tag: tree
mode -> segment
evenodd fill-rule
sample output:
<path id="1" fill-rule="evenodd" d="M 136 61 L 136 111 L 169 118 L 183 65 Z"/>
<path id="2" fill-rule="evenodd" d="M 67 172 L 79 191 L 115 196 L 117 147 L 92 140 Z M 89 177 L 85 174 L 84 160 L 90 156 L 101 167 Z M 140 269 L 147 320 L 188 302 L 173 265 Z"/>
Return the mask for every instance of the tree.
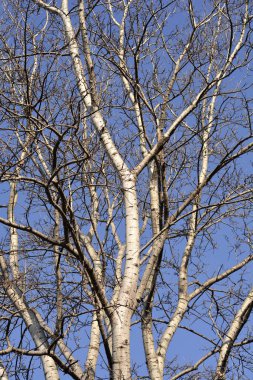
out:
<path id="1" fill-rule="evenodd" d="M 252 147 L 252 2 L 245 0 L 167 1 L 77 1 L 12 0 L 2 2 L 0 106 L 1 118 L 1 246 L 0 264 L 1 272 L 1 379 L 33 379 L 41 376 L 47 380 L 66 378 L 91 380 L 100 378 L 121 379 L 250 379 L 253 372 L 250 356 L 252 342 L 251 313 L 253 305 L 252 280 L 252 176 L 250 171 Z M 183 350 L 187 339 L 194 346 L 195 353 Z M 136 353 L 142 345 L 145 358 Z M 130 338 L 131 332 L 137 333 L 133 344 Z"/>

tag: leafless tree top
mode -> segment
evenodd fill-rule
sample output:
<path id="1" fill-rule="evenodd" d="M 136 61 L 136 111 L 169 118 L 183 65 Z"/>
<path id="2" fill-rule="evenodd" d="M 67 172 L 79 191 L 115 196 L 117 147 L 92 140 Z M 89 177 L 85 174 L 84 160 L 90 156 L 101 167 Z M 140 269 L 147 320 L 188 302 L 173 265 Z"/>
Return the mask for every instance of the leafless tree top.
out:
<path id="1" fill-rule="evenodd" d="M 47 380 L 57 380 L 61 378 L 129 380 L 133 379 L 208 380 L 251 379 L 253 372 L 251 356 L 253 295 L 252 290 L 252 153 L 253 147 L 252 124 L 252 33 L 253 3 L 247 0 L 117 1 L 82 1 L 4 0 L 1 5 L 0 42 L 0 145 L 1 149 L 0 172 L 0 223 L 1 237 L 0 254 L 1 290 L 0 377 L 4 379 L 35 379 L 41 374 Z"/>

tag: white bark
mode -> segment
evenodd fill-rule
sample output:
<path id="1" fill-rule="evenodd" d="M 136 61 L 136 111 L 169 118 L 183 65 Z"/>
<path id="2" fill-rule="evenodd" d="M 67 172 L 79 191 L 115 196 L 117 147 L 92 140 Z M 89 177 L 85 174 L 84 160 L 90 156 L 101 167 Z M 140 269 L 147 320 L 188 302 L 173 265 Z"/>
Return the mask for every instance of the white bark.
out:
<path id="1" fill-rule="evenodd" d="M 71 366 L 71 369 L 74 374 L 82 380 L 86 379 L 86 377 L 83 370 L 76 359 L 71 351 L 65 343 L 63 339 L 58 339 L 58 336 L 57 339 L 57 344 L 59 348 L 66 360 Z M 54 334 L 53 332 L 43 320 L 42 316 L 36 311 L 38 310 L 33 309 L 33 311 L 40 325 L 46 333 L 54 339 Z"/>
<path id="2" fill-rule="evenodd" d="M 0 361 L 0 379 L 3 380 L 9 380 L 7 372 L 2 363 Z"/>
<path id="3" fill-rule="evenodd" d="M 60 15 L 64 24 L 65 30 L 66 35 L 69 42 L 69 49 L 70 53 L 73 63 L 73 67 L 75 74 L 79 90 L 84 102 L 86 108 L 88 112 L 91 111 L 91 118 L 96 130 L 100 135 L 105 149 L 113 163 L 121 178 L 125 175 L 129 174 L 128 168 L 124 161 L 120 155 L 106 127 L 105 122 L 100 111 L 91 96 L 84 74 L 82 62 L 80 56 L 78 44 L 75 35 L 71 21 L 68 11 L 68 0 L 62 0 L 62 10 L 60 13 Z M 39 4 L 43 5 L 44 3 L 40 1 Z"/>
<path id="4" fill-rule="evenodd" d="M 4 260 L 3 256 L 0 256 L 0 263 L 1 269 L 4 279 L 4 287 L 7 294 L 10 299 L 18 312 L 24 321 L 33 340 L 37 348 L 46 351 L 48 348 L 47 338 L 46 337 L 43 329 L 40 325 L 33 311 L 29 308 L 24 299 L 24 296 L 13 282 L 9 280 L 8 275 L 8 271 L 7 266 Z M 45 378 L 47 380 L 60 380 L 58 373 L 57 367 L 53 359 L 50 356 L 46 355 L 41 357 Z"/>
<path id="5" fill-rule="evenodd" d="M 33 312 L 30 310 L 22 299 L 22 295 L 13 287 L 9 286 L 6 290 L 9 297 L 22 317 L 26 325 L 37 348 L 46 351 L 48 348 L 47 339 L 45 335 L 43 330 L 37 320 Z M 49 356 L 43 355 L 41 359 L 43 366 L 44 374 L 46 380 L 60 380 L 58 373 L 57 367 L 53 359 Z"/>
<path id="6" fill-rule="evenodd" d="M 152 306 L 154 286 L 157 274 L 157 266 L 159 258 L 162 253 L 165 237 L 161 236 L 160 242 L 157 246 L 157 249 L 153 248 L 151 253 L 154 258 L 150 266 L 149 274 L 147 278 L 146 284 L 142 283 L 138 291 L 142 291 L 142 295 L 145 291 L 144 298 L 144 311 L 142 317 L 142 323 L 143 341 L 147 365 L 151 380 L 162 380 L 162 374 L 159 368 L 158 357 L 155 349 L 154 338 L 152 329 L 153 325 L 152 318 Z M 152 231 L 155 236 L 160 230 L 160 204 L 159 200 L 158 177 L 156 164 L 154 161 L 150 166 L 150 191 L 151 209 Z M 138 296 L 140 299 L 140 294 Z"/>
<path id="7" fill-rule="evenodd" d="M 223 80 L 237 55 L 243 45 L 245 37 L 246 31 L 246 26 L 248 22 L 249 18 L 249 13 L 248 15 L 249 7 L 248 0 L 245 5 L 245 12 L 243 20 L 242 29 L 239 36 L 238 41 L 234 48 L 230 53 L 227 58 L 223 66 L 216 75 L 214 79 L 203 88 L 199 92 L 188 106 L 181 113 L 172 124 L 168 130 L 164 134 L 164 135 L 157 143 L 149 152 L 141 162 L 135 167 L 134 171 L 137 176 L 146 166 L 147 166 L 149 162 L 153 160 L 156 155 L 161 151 L 163 147 L 178 127 L 191 112 L 195 109 L 206 93 L 216 86 L 219 82 Z"/>
<path id="8" fill-rule="evenodd" d="M 159 367 L 158 355 L 157 354 L 155 348 L 154 338 L 152 328 L 153 327 L 152 320 L 152 315 L 150 310 L 150 313 L 145 318 L 142 323 L 143 340 L 145 352 L 147 366 L 149 371 L 149 375 L 151 380 L 162 380 L 163 378 L 162 374 Z"/>
<path id="9" fill-rule="evenodd" d="M 130 177 L 124 179 L 123 182 L 125 205 L 126 215 L 126 260 L 123 279 L 117 302 L 115 302 L 113 316 L 112 339 L 113 361 L 113 379 L 129 380 L 131 378 L 130 363 L 130 330 L 131 318 L 134 309 L 139 270 L 139 223 L 137 198 L 134 179 Z"/>
<path id="10" fill-rule="evenodd" d="M 195 202 L 192 208 L 192 214 L 190 218 L 189 225 L 188 240 L 183 255 L 179 273 L 178 296 L 178 303 L 175 311 L 159 343 L 157 351 L 159 366 L 161 372 L 163 374 L 166 354 L 170 343 L 175 333 L 187 310 L 189 301 L 188 290 L 188 267 L 189 261 L 194 245 L 197 233 L 198 219 L 198 208 L 201 198 L 201 191 L 196 197 Z M 214 94 L 208 107 L 206 99 L 203 103 L 202 116 L 202 127 L 203 131 L 202 140 L 203 140 L 201 161 L 201 169 L 199 175 L 199 186 L 203 186 L 206 180 L 208 169 L 209 154 L 208 147 L 208 141 L 213 122 L 213 116 L 214 108 L 221 82 L 222 81 L 218 81 Z M 213 64 L 213 63 L 211 61 L 208 71 L 208 78 Z"/>
<path id="11" fill-rule="evenodd" d="M 80 271 L 87 270 L 90 282 L 94 289 L 93 303 L 98 305 L 100 320 L 94 311 L 90 337 L 90 344 L 86 362 L 87 379 L 94 380 L 103 322 L 109 326 L 108 331 L 112 333 L 113 379 L 129 380 L 131 376 L 130 363 L 130 340 L 131 318 L 139 300 L 146 304 L 143 316 L 143 340 L 151 380 L 162 380 L 164 364 L 169 345 L 187 309 L 189 301 L 207 287 L 223 278 L 235 270 L 227 271 L 224 275 L 207 281 L 190 295 L 188 295 L 188 266 L 197 233 L 198 213 L 202 189 L 210 179 L 207 175 L 208 163 L 208 142 L 212 120 L 212 114 L 219 86 L 241 47 L 245 36 L 245 26 L 248 21 L 248 16 L 246 11 L 241 34 L 238 43 L 232 44 L 224 67 L 213 73 L 211 82 L 205 77 L 206 83 L 193 100 L 179 115 L 175 115 L 175 120 L 165 134 L 160 130 L 156 137 L 157 143 L 147 151 L 146 144 L 145 126 L 142 117 L 142 109 L 137 94 L 141 93 L 141 85 L 132 91 L 131 75 L 124 57 L 124 44 L 125 22 L 132 0 L 122 3 L 123 17 L 120 23 L 115 18 L 110 0 L 104 6 L 108 6 L 111 13 L 111 19 L 119 29 L 119 47 L 118 54 L 120 71 L 126 95 L 131 101 L 136 118 L 140 141 L 139 146 L 144 159 L 131 171 L 115 145 L 99 107 L 99 95 L 96 91 L 96 81 L 86 25 L 83 1 L 79 0 L 79 17 L 85 63 L 85 69 L 80 55 L 79 42 L 71 20 L 74 8 L 69 13 L 68 0 L 62 0 L 61 9 L 50 5 L 41 0 L 34 0 L 35 3 L 56 14 L 62 19 L 64 26 L 77 84 L 84 106 L 87 111 L 95 129 L 102 141 L 105 150 L 113 165 L 118 176 L 121 180 L 124 195 L 126 218 L 126 245 L 121 244 L 113 222 L 111 229 L 118 248 L 118 257 L 112 257 L 115 262 L 117 282 L 111 303 L 107 303 L 100 256 L 92 244 L 92 239 L 96 236 L 100 221 L 98 216 L 99 202 L 96 192 L 96 187 L 90 186 L 90 193 L 93 205 L 90 215 L 91 226 L 87 235 L 83 236 L 77 225 L 71 226 L 70 230 L 77 233 L 75 243 L 66 245 L 70 252 L 78 259 L 82 257 Z M 158 196 L 157 174 L 154 159 L 158 161 L 165 144 L 184 120 L 203 100 L 204 119 L 210 114 L 209 120 L 203 122 L 203 149 L 201 153 L 201 169 L 198 186 L 181 205 L 162 227 L 160 211 L 162 201 Z M 189 228 L 186 247 L 183 253 L 179 274 L 178 302 L 173 315 L 160 341 L 156 353 L 152 325 L 152 301 L 157 271 L 164 245 L 168 235 L 167 230 L 178 218 L 186 207 L 193 202 L 192 215 L 189 219 Z M 151 214 L 153 233 L 153 246 L 142 278 L 138 288 L 139 274 L 140 236 L 136 182 L 136 177 L 147 165 L 151 173 L 150 184 Z M 24 320 L 37 347 L 48 350 L 46 328 L 35 312 L 30 310 L 16 283 L 12 284 L 6 276 L 5 285 L 8 295 Z M 59 237 L 52 239 L 28 227 L 15 225 L 14 210 L 16 199 L 16 186 L 13 182 L 11 188 L 10 201 L 8 211 L 8 223 L 2 219 L 3 223 L 11 226 L 10 262 L 13 278 L 18 280 L 18 238 L 16 226 L 46 241 L 57 245 Z M 156 118 L 155 111 L 152 106 L 156 127 L 164 128 L 171 95 L 181 70 L 181 65 L 192 42 L 188 42 L 183 50 L 168 81 L 167 91 L 159 93 L 163 99 L 160 116 Z M 218 369 L 219 375 L 226 366 L 226 359 L 236 337 L 236 331 L 240 331 L 240 324 L 233 322 L 231 326 L 230 342 L 222 344 Z M 57 369 L 52 358 L 47 354 L 42 359 L 47 379 L 58 379 Z M 80 377 L 82 369 L 74 363 L 74 359 L 61 338 L 57 343 L 63 354 Z M 62 319 L 61 273 L 60 268 L 57 274 L 58 295 L 57 300 L 59 326 Z M 216 86 L 209 110 L 203 97 Z M 196 24 L 192 5 L 189 1 L 190 16 L 194 31 L 201 25 Z M 36 152 L 47 174 L 51 176 L 48 171 L 38 144 Z M 84 248 L 88 253 L 88 259 L 82 255 Z M 55 247 L 56 261 L 60 251 Z M 145 95 L 141 95 L 146 106 Z M 35 61 L 34 74 L 38 65 Z M 103 249 L 98 238 L 102 255 Z M 1 261 L 3 272 L 5 263 Z M 51 203 L 55 208 L 54 198 Z"/>
<path id="12" fill-rule="evenodd" d="M 234 343 L 242 329 L 245 323 L 246 323 L 253 308 L 253 287 L 249 293 L 242 305 L 236 314 L 234 319 L 231 324 L 229 329 L 226 335 L 221 348 L 217 366 L 215 380 L 225 380 L 226 376 L 226 372 L 229 356 L 234 344 Z"/>
<path id="13" fill-rule="evenodd" d="M 100 341 L 100 332 L 99 325 L 97 319 L 96 312 L 94 312 L 93 317 L 91 328 L 89 348 L 86 361 L 86 372 L 87 370 L 86 379 L 89 380 L 94 380 L 95 378 L 96 368 L 99 351 Z"/>
<path id="14" fill-rule="evenodd" d="M 82 63 L 79 54 L 78 46 L 68 12 L 68 2 L 64 0 L 62 4 L 62 11 L 65 12 L 61 14 L 69 44 L 70 53 L 72 58 L 75 73 L 80 92 L 83 98 L 87 110 L 93 109 L 91 118 L 96 129 L 99 133 L 103 142 L 105 150 L 111 159 L 122 181 L 124 193 L 126 216 L 126 261 L 123 280 L 118 299 L 115 305 L 115 310 L 113 314 L 112 342 L 113 346 L 113 378 L 125 380 L 130 378 L 130 324 L 134 303 L 139 271 L 139 227 L 137 198 L 134 179 L 116 148 L 106 127 L 102 116 L 95 105 L 89 92 L 83 72 Z"/>
<path id="15" fill-rule="evenodd" d="M 12 227 L 10 227 L 10 254 L 9 258 L 10 264 L 10 268 L 12 272 L 13 278 L 17 281 L 19 277 L 19 273 L 18 254 L 18 234 L 16 228 Z M 9 222 L 14 223 L 15 221 L 14 215 L 14 211 L 17 200 L 17 195 L 16 184 L 12 181 L 10 184 L 10 194 L 8 208 L 8 218 Z"/>
<path id="16" fill-rule="evenodd" d="M 17 228 L 10 226 L 10 267 L 15 283 L 11 283 L 11 281 L 8 277 L 8 268 L 2 255 L 0 261 L 1 270 L 4 274 L 5 281 L 4 285 L 7 293 L 10 299 L 23 319 L 36 346 L 41 349 L 46 349 L 48 348 L 46 336 L 35 315 L 24 300 L 24 296 L 20 288 L 22 284 L 20 282 L 20 276 L 18 258 L 18 237 Z M 57 366 L 51 357 L 46 355 L 41 357 L 43 367 L 46 380 L 58 380 L 59 378 Z M 8 208 L 7 212 L 8 220 L 11 224 L 15 223 L 14 211 L 18 195 L 15 182 L 10 182 L 10 194 Z M 21 165 L 25 157 L 26 151 L 26 145 L 30 142 L 30 137 L 28 137 L 22 152 L 20 159 L 20 165 L 15 174 L 18 176 L 21 169 Z"/>

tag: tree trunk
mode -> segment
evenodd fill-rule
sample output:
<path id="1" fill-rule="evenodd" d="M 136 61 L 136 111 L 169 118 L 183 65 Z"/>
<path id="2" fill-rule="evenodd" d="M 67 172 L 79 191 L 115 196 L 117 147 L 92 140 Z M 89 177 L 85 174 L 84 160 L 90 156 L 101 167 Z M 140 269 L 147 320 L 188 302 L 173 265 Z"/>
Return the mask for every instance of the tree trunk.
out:
<path id="1" fill-rule="evenodd" d="M 138 212 L 137 197 L 135 185 L 135 180 L 129 175 L 124 177 L 122 182 L 123 184 L 125 204 L 126 218 L 126 261 L 123 279 L 118 299 L 115 305 L 115 309 L 113 313 L 113 327 L 112 331 L 113 357 L 113 380 L 127 380 L 131 379 L 130 357 L 130 335 L 131 317 L 134 309 L 139 272 L 139 227 Z"/>
<path id="2" fill-rule="evenodd" d="M 99 325 L 97 320 L 97 316 L 96 312 L 94 312 L 91 327 L 90 339 L 90 343 L 86 361 L 86 365 L 87 375 L 86 379 L 89 380 L 93 380 L 95 379 L 95 375 L 98 356 L 99 352 L 100 338 L 100 332 Z"/>
<path id="3" fill-rule="evenodd" d="M 130 328 L 131 314 L 126 306 L 118 306 L 115 311 L 115 315 L 113 319 L 112 341 L 113 347 L 112 353 L 113 357 L 113 380 L 127 380 L 131 379 L 130 356 Z"/>
<path id="4" fill-rule="evenodd" d="M 0 361 L 0 379 L 3 380 L 9 380 L 7 373 L 2 363 Z"/>
<path id="5" fill-rule="evenodd" d="M 13 283 L 8 277 L 8 271 L 6 263 L 3 257 L 4 256 L 0 256 L 0 265 L 4 280 L 3 283 L 6 293 L 20 315 L 23 319 L 32 338 L 35 344 L 39 351 L 47 351 L 48 347 L 47 339 L 43 329 L 38 321 L 36 316 L 26 303 L 23 295 L 21 291 Z M 41 359 L 44 371 L 45 380 L 60 380 L 57 367 L 54 361 L 50 356 L 46 355 L 42 355 Z"/>

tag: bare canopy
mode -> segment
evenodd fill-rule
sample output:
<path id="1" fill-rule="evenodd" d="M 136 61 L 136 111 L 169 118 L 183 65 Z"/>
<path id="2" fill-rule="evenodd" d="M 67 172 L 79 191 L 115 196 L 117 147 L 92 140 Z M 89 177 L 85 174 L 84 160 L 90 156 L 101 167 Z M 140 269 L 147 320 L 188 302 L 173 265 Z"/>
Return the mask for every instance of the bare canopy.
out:
<path id="1" fill-rule="evenodd" d="M 1 194 L 0 221 L 1 243 L 0 248 L 1 298 L 0 311 L 0 378 L 6 380 L 43 378 L 47 380 L 71 379 L 84 380 L 106 379 L 117 380 L 143 379 L 160 380 L 207 380 L 252 379 L 253 371 L 250 349 L 253 343 L 252 326 L 253 290 L 252 278 L 253 242 L 252 203 L 253 197 L 252 156 L 253 146 L 252 121 L 253 108 L 252 85 L 253 3 L 246 0 L 165 1 L 121 0 L 94 1 L 72 0 L 3 0 L 1 4 L 0 43 L 1 74 L 0 79 L 0 188 Z"/>

